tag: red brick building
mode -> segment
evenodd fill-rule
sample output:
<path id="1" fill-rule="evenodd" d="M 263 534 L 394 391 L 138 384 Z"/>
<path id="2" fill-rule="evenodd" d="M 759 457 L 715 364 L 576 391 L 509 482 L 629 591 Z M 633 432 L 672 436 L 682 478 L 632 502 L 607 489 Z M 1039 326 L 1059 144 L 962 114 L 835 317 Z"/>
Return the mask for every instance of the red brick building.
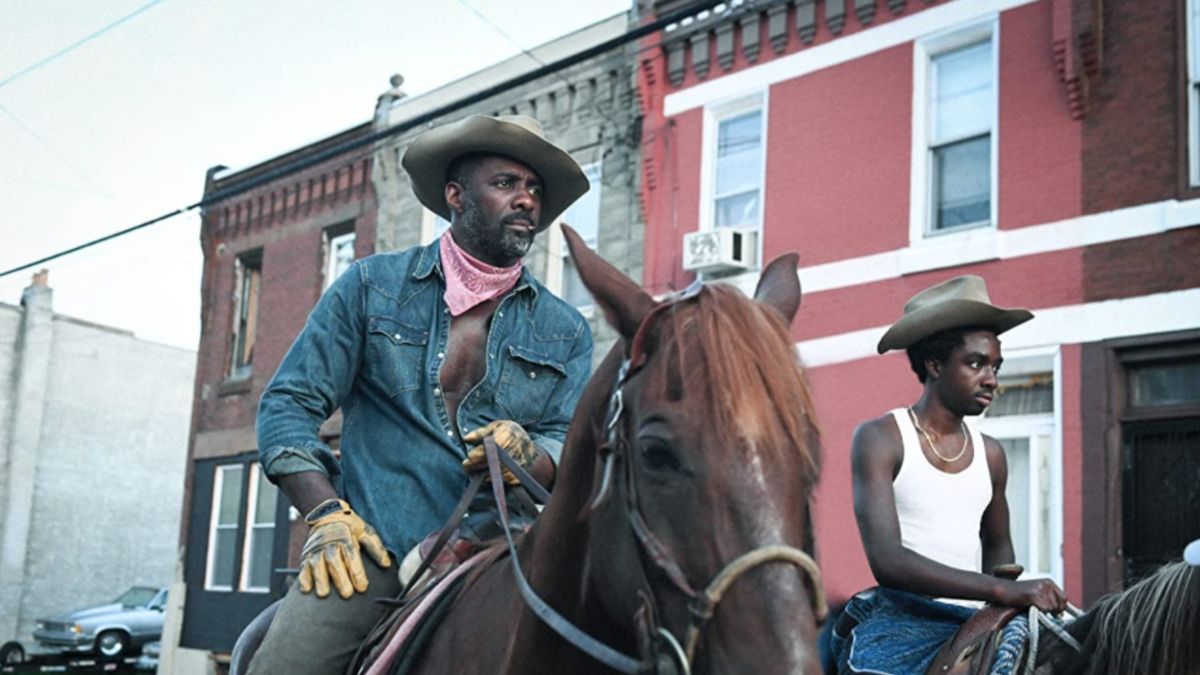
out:
<path id="1" fill-rule="evenodd" d="M 642 191 L 646 218 L 645 282 L 655 293 L 683 288 L 698 274 L 752 288 L 762 263 L 785 251 L 799 251 L 805 297 L 793 333 L 808 368 L 823 430 L 825 464 L 817 501 L 817 536 L 828 589 L 836 598 L 873 584 L 853 517 L 848 449 L 856 423 L 914 401 L 921 390 L 903 354 L 875 355 L 875 343 L 913 293 L 958 274 L 981 274 L 998 305 L 1030 307 L 1038 318 L 1004 335 L 1003 394 L 978 424 L 1005 445 L 1010 463 L 1009 497 L 1016 554 L 1031 574 L 1056 577 L 1076 604 L 1091 600 L 1179 552 L 1200 530 L 1200 220 L 1196 0 L 783 0 L 727 4 L 649 38 L 638 66 L 644 114 Z M 687 3 L 644 0 L 643 21 Z"/>
<path id="2" fill-rule="evenodd" d="M 323 158 L 332 149 L 368 137 L 374 130 L 369 122 L 249 168 L 231 172 L 220 166 L 209 171 L 204 196 L 215 201 L 203 210 L 201 240 L 205 260 L 202 284 L 202 320 L 182 535 L 186 595 L 178 646 L 227 652 L 245 623 L 284 591 L 286 579 L 280 571 L 289 567 L 288 504 L 258 466 L 255 420 L 258 398 L 324 289 L 354 259 L 374 252 L 376 203 L 371 177 L 371 144 Z M 341 417 L 335 415 L 321 430 L 336 445 Z M 298 171 L 291 170 L 299 163 L 310 165 Z"/>

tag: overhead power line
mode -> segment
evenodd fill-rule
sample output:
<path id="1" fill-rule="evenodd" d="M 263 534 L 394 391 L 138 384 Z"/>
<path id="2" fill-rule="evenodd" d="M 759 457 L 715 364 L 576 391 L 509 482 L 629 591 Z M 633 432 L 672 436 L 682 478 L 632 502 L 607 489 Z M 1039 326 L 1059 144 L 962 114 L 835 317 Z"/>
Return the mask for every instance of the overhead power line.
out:
<path id="1" fill-rule="evenodd" d="M 537 80 L 663 29 L 718 5 L 725 4 L 729 0 L 700 0 L 694 3 L 604 42 L 429 111 L 384 130 L 333 146 L 230 187 L 213 193 L 194 203 L 127 228 L 0 272 L 1 278 L 114 239 L 185 213 L 213 205 L 323 162 L 355 149 L 395 136 L 471 105 L 484 101 L 508 90 Z"/>
<path id="2" fill-rule="evenodd" d="M 93 40 L 140 14 L 164 0 L 152 0 L 128 14 L 112 22 L 92 33 L 70 44 L 34 63 L 0 80 L 0 89 L 18 79 L 59 58 Z"/>

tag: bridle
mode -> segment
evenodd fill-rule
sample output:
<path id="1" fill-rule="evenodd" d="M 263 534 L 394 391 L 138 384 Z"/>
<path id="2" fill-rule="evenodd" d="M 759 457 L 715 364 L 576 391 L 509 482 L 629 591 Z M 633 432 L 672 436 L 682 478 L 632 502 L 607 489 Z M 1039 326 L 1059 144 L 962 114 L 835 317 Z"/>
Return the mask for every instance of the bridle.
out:
<path id="1" fill-rule="evenodd" d="M 761 565 L 774 562 L 789 563 L 797 567 L 810 583 L 812 611 L 819 625 L 828 613 L 819 567 L 810 555 L 801 549 L 782 543 L 766 545 L 750 550 L 731 561 L 700 591 L 690 584 L 670 551 L 648 526 L 639 508 L 631 460 L 625 464 L 625 503 L 628 520 L 643 553 L 688 600 L 689 623 L 683 644 L 659 622 L 653 592 L 638 592 L 642 605 L 637 613 L 640 659 L 635 659 L 596 640 L 556 612 L 534 593 L 521 570 L 512 538 L 506 524 L 504 528 L 518 585 L 530 609 L 555 632 L 581 650 L 617 671 L 630 674 L 689 675 L 701 632 L 711 618 L 729 587 L 745 573 Z M 659 305 L 644 318 L 632 342 L 629 355 L 622 363 L 609 400 L 605 418 L 606 441 L 597 451 L 604 461 L 601 481 L 589 508 L 594 511 L 610 495 L 615 459 L 629 456 L 630 446 L 625 429 L 624 387 L 647 361 L 641 347 L 643 333 L 656 315 L 664 309 L 696 297 L 702 289 L 695 284 L 674 301 Z M 502 517 L 506 514 L 499 464 L 511 467 L 517 463 L 496 448 L 489 437 L 486 446 L 492 483 Z"/>

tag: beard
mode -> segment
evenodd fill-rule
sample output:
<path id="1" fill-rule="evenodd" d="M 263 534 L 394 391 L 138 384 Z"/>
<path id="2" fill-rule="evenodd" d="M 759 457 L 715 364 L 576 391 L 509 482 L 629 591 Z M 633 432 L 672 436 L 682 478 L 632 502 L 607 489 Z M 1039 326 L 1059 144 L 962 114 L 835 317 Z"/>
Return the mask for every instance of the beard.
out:
<path id="1" fill-rule="evenodd" d="M 460 217 L 463 226 L 455 231 L 456 243 L 481 260 L 497 266 L 509 266 L 524 257 L 530 249 L 535 235 L 534 231 L 529 231 L 508 227 L 509 224 L 525 220 L 532 223 L 534 218 L 531 214 L 521 212 L 510 214 L 494 222 L 490 222 L 478 205 L 470 192 L 463 194 L 463 211 Z"/>

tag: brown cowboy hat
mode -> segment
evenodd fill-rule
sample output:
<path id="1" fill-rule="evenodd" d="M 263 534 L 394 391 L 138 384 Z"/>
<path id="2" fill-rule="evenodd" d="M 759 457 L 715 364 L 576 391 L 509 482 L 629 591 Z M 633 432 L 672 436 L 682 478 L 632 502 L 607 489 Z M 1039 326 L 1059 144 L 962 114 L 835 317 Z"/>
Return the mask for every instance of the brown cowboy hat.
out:
<path id="1" fill-rule="evenodd" d="M 902 316 L 881 338 L 877 348 L 880 354 L 893 350 L 907 349 L 923 339 L 943 330 L 965 326 L 984 326 L 994 328 L 998 335 L 1033 318 L 1033 314 L 1025 309 L 1006 309 L 991 304 L 983 278 L 973 275 L 963 275 L 938 284 L 915 295 L 905 305 Z"/>
<path id="2" fill-rule="evenodd" d="M 481 153 L 503 155 L 521 162 L 537 173 L 544 187 L 541 210 L 541 223 L 551 223 L 577 199 L 589 190 L 590 184 L 579 165 L 569 154 L 546 139 L 541 124 L 533 118 L 518 115 L 494 117 L 479 115 L 471 115 L 459 121 L 434 128 L 420 135 L 407 149 L 402 159 L 402 165 L 410 177 L 413 191 L 424 206 L 449 221 L 452 214 L 444 196 L 448 168 L 455 158 L 472 153 Z"/>

